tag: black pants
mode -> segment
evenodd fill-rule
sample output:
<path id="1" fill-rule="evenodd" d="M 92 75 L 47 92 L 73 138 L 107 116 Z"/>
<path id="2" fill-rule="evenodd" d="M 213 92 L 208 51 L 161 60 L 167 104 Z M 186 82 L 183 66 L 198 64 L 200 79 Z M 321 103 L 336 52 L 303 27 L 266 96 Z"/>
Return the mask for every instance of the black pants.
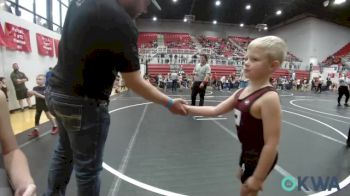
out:
<path id="1" fill-rule="evenodd" d="M 177 90 L 178 80 L 176 79 L 172 81 L 172 91 L 176 91 Z"/>
<path id="2" fill-rule="evenodd" d="M 48 109 L 45 103 L 37 103 L 36 107 L 35 122 L 35 126 L 38 126 L 40 121 L 40 116 L 41 118 L 42 111 L 47 112 L 48 110 Z"/>
<path id="3" fill-rule="evenodd" d="M 338 103 L 340 103 L 342 96 L 345 95 L 346 99 L 345 98 L 345 103 L 348 103 L 349 97 L 349 91 L 347 86 L 340 86 L 338 89 L 339 96 L 338 97 Z"/>
<path id="4" fill-rule="evenodd" d="M 204 104 L 204 98 L 206 89 L 206 85 L 205 84 L 203 88 L 200 88 L 200 83 L 201 85 L 202 81 L 196 81 L 193 83 L 191 97 L 192 102 L 191 105 L 195 106 L 197 94 L 199 93 L 200 97 L 200 99 L 199 106 L 203 106 Z"/>

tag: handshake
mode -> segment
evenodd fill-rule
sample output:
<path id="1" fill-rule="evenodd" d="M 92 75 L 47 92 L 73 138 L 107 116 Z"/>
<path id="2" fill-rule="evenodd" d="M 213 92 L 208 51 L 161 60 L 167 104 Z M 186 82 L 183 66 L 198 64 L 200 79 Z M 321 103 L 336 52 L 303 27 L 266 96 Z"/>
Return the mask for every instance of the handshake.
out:
<path id="1" fill-rule="evenodd" d="M 169 99 L 168 104 L 167 102 L 166 106 L 173 114 L 183 115 L 187 115 L 188 113 L 187 101 L 183 99 L 177 98 L 179 99 Z"/>

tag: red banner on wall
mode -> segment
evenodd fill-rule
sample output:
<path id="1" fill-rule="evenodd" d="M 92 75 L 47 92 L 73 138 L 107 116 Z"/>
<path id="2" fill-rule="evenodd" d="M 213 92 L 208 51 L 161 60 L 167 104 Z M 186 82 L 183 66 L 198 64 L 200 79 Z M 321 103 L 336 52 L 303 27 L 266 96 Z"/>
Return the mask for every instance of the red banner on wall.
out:
<path id="1" fill-rule="evenodd" d="M 54 43 L 52 38 L 45 36 L 41 34 L 37 33 L 36 35 L 38 48 L 38 52 L 40 55 L 53 57 L 54 55 Z"/>
<path id="2" fill-rule="evenodd" d="M 5 23 L 5 27 L 6 31 L 5 30 L 6 38 L 7 48 L 14 50 L 29 52 L 31 52 L 31 48 L 30 39 L 29 30 L 9 23 Z"/>
<path id="3" fill-rule="evenodd" d="M 54 39 L 55 51 L 56 57 L 58 57 L 59 53 L 59 40 Z"/>
<path id="4" fill-rule="evenodd" d="M 6 46 L 5 38 L 6 38 L 1 25 L 0 23 L 0 46 Z"/>

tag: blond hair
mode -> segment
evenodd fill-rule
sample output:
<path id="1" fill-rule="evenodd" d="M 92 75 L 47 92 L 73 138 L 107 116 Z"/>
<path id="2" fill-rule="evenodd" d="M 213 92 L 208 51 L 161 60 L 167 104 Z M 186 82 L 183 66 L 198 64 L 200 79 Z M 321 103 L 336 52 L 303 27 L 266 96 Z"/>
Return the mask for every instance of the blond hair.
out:
<path id="1" fill-rule="evenodd" d="M 39 74 L 39 76 L 38 74 L 36 78 L 41 77 L 47 78 L 46 77 L 44 74 Z"/>
<path id="2" fill-rule="evenodd" d="M 277 60 L 282 64 L 285 58 L 287 51 L 287 45 L 285 41 L 280 38 L 276 36 L 264 36 L 266 37 L 261 37 L 253 40 L 248 46 L 248 49 L 254 47 L 260 48 L 264 50 L 270 59 L 271 60 Z"/>

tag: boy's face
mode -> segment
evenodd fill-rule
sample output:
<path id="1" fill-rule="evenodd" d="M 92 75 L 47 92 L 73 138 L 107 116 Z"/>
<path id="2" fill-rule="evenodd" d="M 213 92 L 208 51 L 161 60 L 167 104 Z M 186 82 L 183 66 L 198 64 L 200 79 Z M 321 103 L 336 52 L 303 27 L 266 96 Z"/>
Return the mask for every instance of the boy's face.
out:
<path id="1" fill-rule="evenodd" d="M 38 76 L 36 79 L 36 83 L 39 85 L 41 85 L 45 84 L 45 78 L 41 76 Z"/>
<path id="2" fill-rule="evenodd" d="M 204 56 L 200 56 L 200 63 L 204 65 L 205 63 L 206 65 L 206 60 Z"/>
<path id="3" fill-rule="evenodd" d="M 259 79 L 264 78 L 269 76 L 273 71 L 271 68 L 271 62 L 267 55 L 264 51 L 263 49 L 256 47 L 250 47 L 247 51 L 245 58 L 245 62 L 244 71 L 245 77 L 249 79 Z"/>

